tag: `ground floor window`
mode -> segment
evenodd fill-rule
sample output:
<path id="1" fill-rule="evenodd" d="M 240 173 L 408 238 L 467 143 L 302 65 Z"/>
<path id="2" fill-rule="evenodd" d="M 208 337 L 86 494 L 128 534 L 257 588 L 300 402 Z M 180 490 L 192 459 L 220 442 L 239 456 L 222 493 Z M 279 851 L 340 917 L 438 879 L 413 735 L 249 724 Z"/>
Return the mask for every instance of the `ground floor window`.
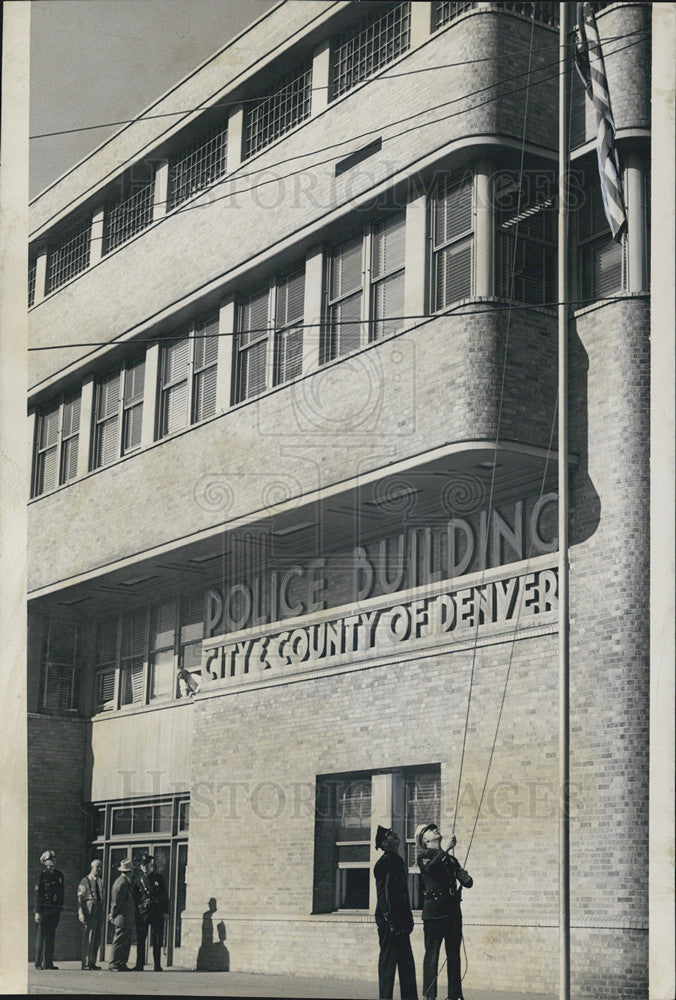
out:
<path id="1" fill-rule="evenodd" d="M 110 912 L 111 889 L 123 860 L 130 859 L 136 875 L 142 854 L 149 853 L 154 857 L 155 870 L 163 876 L 169 893 L 170 909 L 163 944 L 163 960 L 166 965 L 176 964 L 179 958 L 182 938 L 182 916 L 186 903 L 186 875 L 188 860 L 189 798 L 180 795 L 151 799 L 130 800 L 93 804 L 90 808 L 90 859 L 99 858 L 103 864 L 106 914 Z M 112 942 L 115 927 L 107 920 L 101 955 L 102 962 L 106 960 L 106 949 Z"/>
<path id="2" fill-rule="evenodd" d="M 414 832 L 419 823 L 439 823 L 441 804 L 441 777 L 439 764 L 425 764 L 390 771 L 360 772 L 319 776 L 316 785 L 316 809 L 313 912 L 372 910 L 375 905 L 372 869 L 378 854 L 374 853 L 375 832 L 379 824 L 392 826 L 399 835 L 401 844 L 400 851 L 407 865 L 412 906 L 418 909 L 422 906 Z"/>

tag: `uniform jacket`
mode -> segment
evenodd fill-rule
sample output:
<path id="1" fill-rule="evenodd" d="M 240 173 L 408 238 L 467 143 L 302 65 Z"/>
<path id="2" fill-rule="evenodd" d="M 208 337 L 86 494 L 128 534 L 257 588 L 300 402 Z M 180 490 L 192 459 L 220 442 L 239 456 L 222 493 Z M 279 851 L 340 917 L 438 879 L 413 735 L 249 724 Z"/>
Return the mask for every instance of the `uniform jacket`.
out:
<path id="1" fill-rule="evenodd" d="M 34 887 L 34 908 L 36 913 L 42 913 L 45 909 L 57 908 L 62 909 L 64 900 L 64 878 L 62 873 L 55 868 L 51 870 L 43 866 Z"/>
<path id="2" fill-rule="evenodd" d="M 78 887 L 78 908 L 82 913 L 86 922 L 95 922 L 102 918 L 104 896 L 102 879 L 89 875 L 81 880 Z"/>
<path id="3" fill-rule="evenodd" d="M 121 873 L 113 884 L 111 894 L 111 911 L 110 918 L 117 927 L 126 927 L 134 925 L 136 909 L 131 881 Z"/>
<path id="4" fill-rule="evenodd" d="M 410 904 L 408 889 L 408 874 L 405 863 L 399 854 L 391 851 L 385 851 L 374 867 L 377 894 L 376 921 L 380 925 L 387 922 L 394 933 L 410 934 L 414 925 Z"/>
<path id="5" fill-rule="evenodd" d="M 169 912 L 169 900 L 163 876 L 154 871 L 147 875 L 143 872 L 138 873 L 133 885 L 138 916 L 149 922 L 156 922 L 161 920 L 164 914 Z"/>
<path id="6" fill-rule="evenodd" d="M 469 888 L 473 885 L 473 880 L 461 867 L 456 858 L 442 850 L 429 849 L 418 854 L 418 862 L 424 885 L 424 901 L 422 913 L 423 920 L 440 918 L 451 914 L 459 902 L 461 893 L 457 883 Z"/>

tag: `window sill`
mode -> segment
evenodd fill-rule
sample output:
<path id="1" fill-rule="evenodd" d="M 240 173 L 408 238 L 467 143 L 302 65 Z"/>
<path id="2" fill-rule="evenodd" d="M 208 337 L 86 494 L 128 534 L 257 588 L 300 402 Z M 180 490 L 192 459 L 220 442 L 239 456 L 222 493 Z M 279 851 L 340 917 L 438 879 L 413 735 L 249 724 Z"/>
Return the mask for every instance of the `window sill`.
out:
<path id="1" fill-rule="evenodd" d="M 110 709 L 98 712 L 92 716 L 88 717 L 87 721 L 96 722 L 108 719 L 118 719 L 155 711 L 160 711 L 193 703 L 193 699 L 185 698 L 178 698 L 176 699 L 169 699 L 143 705 L 130 705 L 124 706 L 119 709 Z"/>

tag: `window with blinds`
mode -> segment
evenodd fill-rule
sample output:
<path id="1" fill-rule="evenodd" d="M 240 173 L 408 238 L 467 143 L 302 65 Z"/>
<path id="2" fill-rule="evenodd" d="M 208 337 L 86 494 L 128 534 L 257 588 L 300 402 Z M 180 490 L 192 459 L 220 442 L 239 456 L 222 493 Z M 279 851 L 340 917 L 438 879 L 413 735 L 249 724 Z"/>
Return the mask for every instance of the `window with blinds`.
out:
<path id="1" fill-rule="evenodd" d="M 41 711 L 48 714 L 70 711 L 77 707 L 78 687 L 78 675 L 77 664 L 79 633 L 79 624 L 70 621 L 50 620 L 47 625 L 44 644 L 41 677 L 41 690 L 40 699 Z"/>
<path id="2" fill-rule="evenodd" d="M 114 616 L 100 622 L 97 629 L 95 673 L 96 712 L 111 710 L 115 708 L 115 686 L 117 655 L 118 627 L 118 617 Z"/>
<path id="3" fill-rule="evenodd" d="M 195 319 L 189 325 L 185 336 L 163 345 L 160 369 L 160 397 L 159 436 L 163 437 L 215 415 L 217 386 L 219 317 L 217 311 Z"/>
<path id="4" fill-rule="evenodd" d="M 327 322 L 322 347 L 321 361 L 325 362 L 353 351 L 372 341 L 397 331 L 403 327 L 404 300 L 405 228 L 405 212 L 400 212 L 378 220 L 331 249 L 328 259 L 327 304 Z"/>
<path id="5" fill-rule="evenodd" d="M 556 255 L 557 217 L 554 196 L 547 197 L 546 193 L 534 195 L 529 192 L 529 177 L 526 173 L 521 181 L 515 176 L 513 185 L 501 194 L 496 211 L 496 294 L 512 301 L 540 304 L 556 302 Z"/>
<path id="6" fill-rule="evenodd" d="M 170 699 L 174 694 L 174 681 L 176 674 L 174 650 L 175 645 L 177 605 L 175 599 L 156 604 L 151 608 L 150 623 L 149 688 L 149 700 Z"/>
<path id="7" fill-rule="evenodd" d="M 144 704 L 144 674 L 146 627 L 146 614 L 144 609 L 124 615 L 122 621 L 121 662 L 121 681 L 120 686 L 121 692 L 120 705 L 139 704 Z"/>
<path id="8" fill-rule="evenodd" d="M 625 278 L 624 241 L 618 243 L 613 239 L 605 213 L 600 186 L 595 176 L 593 183 L 586 186 L 584 202 L 578 213 L 578 284 L 581 300 L 593 300 L 607 297 L 623 290 Z"/>
<path id="9" fill-rule="evenodd" d="M 182 599 L 181 603 L 179 633 L 179 671 L 184 673 L 179 673 L 180 680 L 178 693 L 182 697 L 190 695 L 199 688 L 199 680 L 201 673 L 202 643 L 204 635 L 205 600 L 202 592 Z"/>
<path id="10" fill-rule="evenodd" d="M 145 356 L 127 362 L 119 369 L 109 372 L 97 382 L 95 394 L 94 425 L 93 468 L 101 468 L 139 447 L 141 442 L 145 369 Z"/>
<path id="11" fill-rule="evenodd" d="M 235 364 L 236 368 L 236 403 L 254 397 L 274 386 L 298 377 L 302 372 L 304 298 L 305 292 L 305 267 L 302 263 L 266 282 L 241 299 L 238 311 Z"/>
<path id="12" fill-rule="evenodd" d="M 460 178 L 445 178 L 440 184 L 432 203 L 432 279 L 433 287 L 432 302 L 434 310 L 440 310 L 460 300 L 471 297 L 472 291 L 473 249 L 474 236 L 473 176 L 467 175 Z"/>
<path id="13" fill-rule="evenodd" d="M 77 474 L 81 398 L 79 390 L 76 394 L 65 398 L 37 415 L 32 496 L 38 496 L 72 480 Z"/>

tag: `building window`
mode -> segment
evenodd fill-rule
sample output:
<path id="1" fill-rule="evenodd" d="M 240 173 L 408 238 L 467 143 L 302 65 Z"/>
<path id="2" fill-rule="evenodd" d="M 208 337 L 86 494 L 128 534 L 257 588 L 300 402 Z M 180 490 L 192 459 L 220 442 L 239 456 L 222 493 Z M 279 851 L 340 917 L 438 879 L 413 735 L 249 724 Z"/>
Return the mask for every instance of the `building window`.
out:
<path id="1" fill-rule="evenodd" d="M 584 201 L 578 213 L 579 240 L 578 247 L 578 284 L 581 300 L 592 300 L 607 297 L 623 290 L 624 286 L 624 241 L 618 242 L 613 239 L 605 213 L 598 177 L 595 175 L 592 183 L 586 187 Z"/>
<path id="2" fill-rule="evenodd" d="M 244 133 L 244 158 L 250 157 L 309 117 L 311 109 L 312 75 L 312 67 L 309 63 L 299 72 L 297 71 L 270 95 L 246 110 Z"/>
<path id="3" fill-rule="evenodd" d="M 371 850 L 377 825 L 383 817 L 374 813 L 373 804 L 377 800 L 381 811 L 389 796 L 392 827 L 399 834 L 408 871 L 413 907 L 420 908 L 422 901 L 417 865 L 417 850 L 414 839 L 415 828 L 421 823 L 440 822 L 440 764 L 400 769 L 396 771 L 323 776 L 317 780 L 316 793 L 314 891 L 314 912 L 369 909 L 371 901 Z"/>
<path id="4" fill-rule="evenodd" d="M 153 222 L 153 213 L 155 189 L 154 166 L 151 162 L 139 161 L 129 170 L 125 172 L 119 182 L 119 188 L 116 200 L 107 206 L 104 213 L 104 228 L 102 253 L 107 254 L 130 239 Z"/>
<path id="5" fill-rule="evenodd" d="M 333 47 L 331 99 L 337 98 L 408 50 L 410 43 L 410 2 L 387 4 L 386 14 L 376 13 L 340 36 Z"/>
<path id="6" fill-rule="evenodd" d="M 125 363 L 123 367 L 109 373 L 98 381 L 95 392 L 93 468 L 100 468 L 139 447 L 141 442 L 145 369 L 145 356 Z"/>
<path id="7" fill-rule="evenodd" d="M 75 623 L 64 621 L 50 620 L 47 625 L 43 650 L 40 701 L 41 711 L 48 714 L 71 711 L 77 708 L 78 688 L 78 669 L 77 665 L 79 634 L 79 626 Z"/>
<path id="8" fill-rule="evenodd" d="M 36 424 L 35 451 L 32 496 L 38 496 L 56 487 L 72 480 L 77 474 L 79 432 L 81 405 L 81 399 L 79 389 L 76 394 L 65 398 L 37 415 Z"/>
<path id="9" fill-rule="evenodd" d="M 57 245 L 50 249 L 47 256 L 46 289 L 47 294 L 64 284 L 89 266 L 90 259 L 91 225 L 91 220 L 85 227 L 72 230 L 61 239 Z"/>
<path id="10" fill-rule="evenodd" d="M 204 593 L 200 593 L 165 600 L 104 619 L 99 623 L 97 633 L 95 675 L 95 711 L 100 712 L 130 705 L 143 705 L 151 702 L 191 696 L 198 690 L 201 670 L 201 650 L 204 633 Z"/>
<path id="11" fill-rule="evenodd" d="M 403 211 L 375 223 L 354 234 L 331 250 L 328 257 L 327 296 L 327 323 L 322 345 L 322 362 L 326 362 L 402 328 L 404 307 L 405 215 Z"/>
<path id="12" fill-rule="evenodd" d="M 219 315 L 215 312 L 192 321 L 184 337 L 162 346 L 161 369 L 159 436 L 162 437 L 215 415 L 216 405 Z"/>
<path id="13" fill-rule="evenodd" d="M 169 173 L 168 211 L 172 210 L 192 195 L 210 186 L 227 172 L 227 126 L 219 125 L 213 131 L 201 137 L 193 144 L 184 148 L 170 164 Z"/>
<path id="14" fill-rule="evenodd" d="M 557 273 L 556 260 L 557 216 L 554 196 L 547 197 L 546 193 L 531 195 L 528 189 L 529 176 L 525 175 L 520 185 L 517 178 L 498 196 L 496 211 L 496 295 L 513 300 L 535 304 L 555 304 L 557 297 Z"/>
<path id="15" fill-rule="evenodd" d="M 472 293 L 474 226 L 473 193 L 473 176 L 465 175 L 461 178 L 446 177 L 440 183 L 432 202 L 432 306 L 435 311 L 442 309 L 460 300 L 471 297 Z"/>
<path id="16" fill-rule="evenodd" d="M 37 261 L 34 259 L 29 261 L 28 272 L 28 307 L 30 308 L 34 304 L 36 287 L 37 265 Z"/>
<path id="17" fill-rule="evenodd" d="M 298 377 L 302 372 L 303 324 L 305 282 L 304 265 L 297 265 L 292 269 L 277 276 L 270 282 L 260 286 L 241 301 L 238 309 L 237 334 L 235 347 L 236 403 L 251 398 L 272 387 Z"/>

